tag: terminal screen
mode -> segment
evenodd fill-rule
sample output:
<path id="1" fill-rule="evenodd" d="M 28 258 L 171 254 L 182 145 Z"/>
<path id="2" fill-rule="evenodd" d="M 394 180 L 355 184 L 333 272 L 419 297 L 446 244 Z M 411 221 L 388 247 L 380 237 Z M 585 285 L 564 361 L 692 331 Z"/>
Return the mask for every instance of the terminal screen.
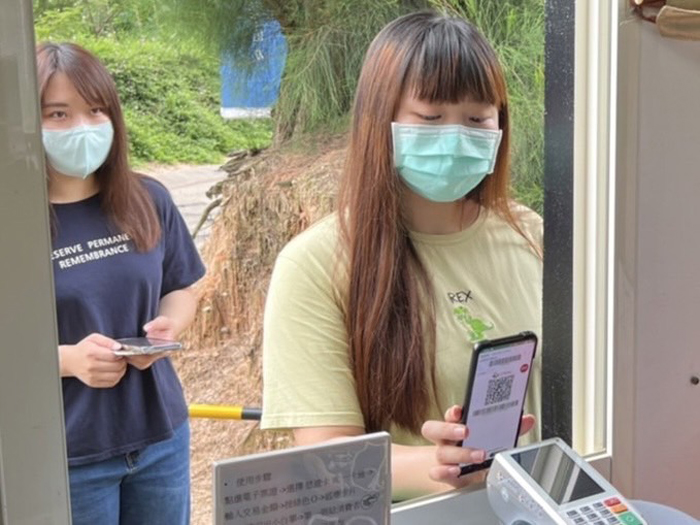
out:
<path id="1" fill-rule="evenodd" d="M 605 492 L 600 486 L 565 453 L 563 449 L 553 443 L 546 446 L 512 454 L 513 458 L 546 493 L 557 503 L 561 505 Z"/>

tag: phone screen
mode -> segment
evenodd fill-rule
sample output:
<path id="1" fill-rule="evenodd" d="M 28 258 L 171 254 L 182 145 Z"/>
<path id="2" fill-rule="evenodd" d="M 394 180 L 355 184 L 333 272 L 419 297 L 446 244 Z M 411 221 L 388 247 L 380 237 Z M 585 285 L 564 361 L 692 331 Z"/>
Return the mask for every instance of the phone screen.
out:
<path id="1" fill-rule="evenodd" d="M 482 449 L 487 452 L 486 459 L 491 459 L 500 451 L 512 448 L 516 445 L 523 406 L 537 342 L 534 336 L 518 339 L 502 344 L 487 344 L 476 354 L 476 363 L 467 404 L 465 421 L 469 429 L 468 438 L 461 443 L 463 447 Z"/>

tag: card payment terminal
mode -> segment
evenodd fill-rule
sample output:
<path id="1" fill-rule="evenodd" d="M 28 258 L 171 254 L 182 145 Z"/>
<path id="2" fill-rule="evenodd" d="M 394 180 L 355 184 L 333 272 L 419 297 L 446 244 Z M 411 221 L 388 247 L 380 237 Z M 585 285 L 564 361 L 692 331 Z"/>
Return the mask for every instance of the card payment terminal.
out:
<path id="1" fill-rule="evenodd" d="M 641 516 L 609 482 L 558 437 L 538 443 L 502 452 L 496 455 L 487 478 L 487 496 L 494 512 L 504 525 L 648 525 Z"/>

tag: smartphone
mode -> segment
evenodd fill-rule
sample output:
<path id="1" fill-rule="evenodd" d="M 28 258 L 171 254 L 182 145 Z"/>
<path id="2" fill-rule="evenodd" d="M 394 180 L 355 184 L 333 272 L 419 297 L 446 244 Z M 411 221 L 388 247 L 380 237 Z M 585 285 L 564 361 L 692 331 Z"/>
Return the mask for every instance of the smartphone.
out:
<path id="1" fill-rule="evenodd" d="M 148 337 L 129 338 L 117 339 L 116 341 L 121 344 L 121 348 L 115 351 L 115 355 L 124 356 L 145 355 L 169 351 L 181 350 L 183 348 L 180 342 Z"/>
<path id="2" fill-rule="evenodd" d="M 464 447 L 486 450 L 486 460 L 478 464 L 461 465 L 461 475 L 490 467 L 496 453 L 513 448 L 517 445 L 525 398 L 538 342 L 536 334 L 528 331 L 511 336 L 492 340 L 483 340 L 475 345 L 462 414 L 462 422 L 469 427 L 469 435 L 460 445 Z"/>

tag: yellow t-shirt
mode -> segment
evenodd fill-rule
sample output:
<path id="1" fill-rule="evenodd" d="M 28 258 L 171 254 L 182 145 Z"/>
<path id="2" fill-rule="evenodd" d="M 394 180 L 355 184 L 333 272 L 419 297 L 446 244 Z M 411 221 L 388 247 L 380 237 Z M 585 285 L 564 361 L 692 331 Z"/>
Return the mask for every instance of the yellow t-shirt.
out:
<path id="1" fill-rule="evenodd" d="M 262 428 L 292 428 L 322 426 L 364 426 L 349 362 L 347 335 L 343 317 L 346 280 L 338 277 L 347 269 L 337 263 L 338 221 L 335 214 L 320 221 L 291 241 L 278 256 L 272 276 L 265 309 L 263 349 L 263 407 Z M 463 404 L 474 341 L 512 335 L 527 329 L 541 335 L 542 262 L 524 238 L 494 213 L 482 209 L 478 219 L 465 231 L 444 235 L 410 234 L 433 285 L 436 316 L 436 378 L 439 402 L 432 400 L 429 419 L 442 420 L 446 409 L 455 404 Z M 535 414 L 539 423 L 541 410 L 541 354 L 539 350 L 532 373 L 525 412 Z M 521 229 L 541 247 L 542 219 L 527 208 L 518 208 Z M 393 442 L 399 444 L 427 444 L 422 437 L 393 426 L 390 430 Z M 537 427 L 521 443 L 539 439 Z"/>

